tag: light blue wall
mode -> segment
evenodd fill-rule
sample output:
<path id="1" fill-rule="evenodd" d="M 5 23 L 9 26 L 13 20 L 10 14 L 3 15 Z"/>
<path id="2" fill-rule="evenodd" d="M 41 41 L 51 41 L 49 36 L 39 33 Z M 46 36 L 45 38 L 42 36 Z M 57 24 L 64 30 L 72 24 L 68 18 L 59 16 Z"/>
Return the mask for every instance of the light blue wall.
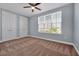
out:
<path id="1" fill-rule="evenodd" d="M 74 30 L 74 43 L 78 49 L 79 51 L 79 3 L 77 4 L 76 2 L 75 7 L 75 11 L 74 9 L 75 13 L 75 16 L 74 23 L 75 21 L 74 25 L 75 23 Z"/>
<path id="2" fill-rule="evenodd" d="M 72 40 L 72 35 L 73 29 L 72 31 L 73 27 L 72 29 L 73 26 L 72 25 L 73 21 L 72 23 L 73 17 L 73 4 L 70 4 L 56 9 L 53 9 L 43 13 L 30 17 L 30 22 L 29 20 L 30 26 L 30 30 L 29 28 L 30 32 L 29 34 L 33 36 L 36 36 L 45 38 L 55 40 L 63 41 L 68 42 L 72 42 L 73 38 Z M 38 30 L 38 16 L 47 14 L 52 13 L 57 11 L 62 11 L 62 34 L 57 34 L 43 33 L 39 33 Z"/>
<path id="3" fill-rule="evenodd" d="M 28 17 L 28 35 L 30 35 L 30 17 Z"/>
<path id="4" fill-rule="evenodd" d="M 19 36 L 19 15 L 17 15 L 17 36 Z"/>
<path id="5" fill-rule="evenodd" d="M 2 17 L 1 16 L 2 12 L 1 11 L 3 9 L 0 9 L 0 40 L 2 39 L 2 28 L 1 30 L 2 26 Z"/>

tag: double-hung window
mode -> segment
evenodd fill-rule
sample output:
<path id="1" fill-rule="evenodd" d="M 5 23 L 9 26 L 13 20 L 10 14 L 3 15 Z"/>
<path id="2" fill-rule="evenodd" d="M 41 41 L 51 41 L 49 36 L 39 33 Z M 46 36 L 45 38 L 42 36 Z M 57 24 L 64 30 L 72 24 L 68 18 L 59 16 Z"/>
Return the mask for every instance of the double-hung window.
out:
<path id="1" fill-rule="evenodd" d="M 60 11 L 53 13 L 41 16 L 38 17 L 38 31 L 44 33 L 50 33 L 61 34 L 61 29 L 62 17 L 62 12 Z"/>

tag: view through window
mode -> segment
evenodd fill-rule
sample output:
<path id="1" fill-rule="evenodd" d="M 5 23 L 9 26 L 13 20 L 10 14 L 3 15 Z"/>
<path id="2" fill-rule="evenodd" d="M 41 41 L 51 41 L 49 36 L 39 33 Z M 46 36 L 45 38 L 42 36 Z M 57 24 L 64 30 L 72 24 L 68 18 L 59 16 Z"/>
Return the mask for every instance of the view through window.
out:
<path id="1" fill-rule="evenodd" d="M 62 13 L 63 12 L 60 11 L 50 14 L 42 16 L 39 16 L 38 19 L 38 30 L 39 32 L 48 33 L 52 33 L 61 34 L 61 27 L 62 17 Z"/>

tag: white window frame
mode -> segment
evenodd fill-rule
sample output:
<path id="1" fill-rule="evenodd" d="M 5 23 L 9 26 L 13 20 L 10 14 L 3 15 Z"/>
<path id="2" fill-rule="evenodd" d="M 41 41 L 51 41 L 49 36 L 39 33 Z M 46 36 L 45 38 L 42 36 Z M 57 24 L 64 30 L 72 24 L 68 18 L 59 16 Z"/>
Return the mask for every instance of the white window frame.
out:
<path id="1" fill-rule="evenodd" d="M 61 30 L 60 28 L 61 32 L 61 33 L 58 33 L 54 32 L 56 33 L 45 32 L 39 31 L 39 22 L 38 25 L 38 32 L 41 33 L 45 33 L 56 34 L 62 34 L 62 15 L 62 11 L 57 11 L 57 12 L 51 13 L 46 15 L 38 16 L 38 22 L 40 17 L 44 17 L 44 21 L 46 16 L 54 14 L 54 13 L 61 12 Z M 58 22 L 57 21 L 57 23 L 58 23 Z"/>

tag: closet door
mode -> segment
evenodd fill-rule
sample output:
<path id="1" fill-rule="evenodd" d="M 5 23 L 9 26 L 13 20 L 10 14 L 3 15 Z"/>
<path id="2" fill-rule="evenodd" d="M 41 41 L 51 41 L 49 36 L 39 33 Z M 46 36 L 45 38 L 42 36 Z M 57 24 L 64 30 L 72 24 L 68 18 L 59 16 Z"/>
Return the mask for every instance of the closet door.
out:
<path id="1" fill-rule="evenodd" d="M 27 20 L 28 20 L 26 17 L 20 16 L 19 19 L 19 36 L 22 37 L 27 36 L 28 30 L 28 26 L 27 28 L 28 24 Z"/>
<path id="2" fill-rule="evenodd" d="M 16 32 L 17 27 L 16 23 L 17 25 L 16 21 L 17 23 L 17 18 L 16 14 L 10 13 L 11 12 L 2 11 L 2 40 L 5 41 L 15 38 L 17 35 L 16 36 L 17 30 Z"/>

